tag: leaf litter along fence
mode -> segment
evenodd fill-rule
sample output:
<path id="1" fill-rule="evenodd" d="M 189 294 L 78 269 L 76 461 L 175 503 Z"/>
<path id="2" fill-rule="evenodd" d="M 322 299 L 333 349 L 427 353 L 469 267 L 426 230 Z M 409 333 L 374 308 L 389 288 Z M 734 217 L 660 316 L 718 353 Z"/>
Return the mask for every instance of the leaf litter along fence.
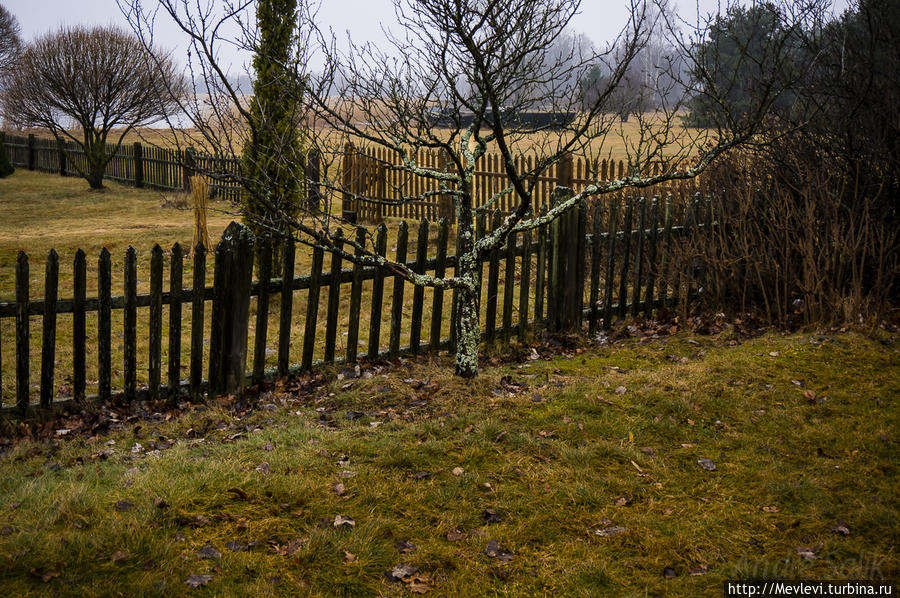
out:
<path id="1" fill-rule="evenodd" d="M 87 314 L 96 320 L 96 396 L 101 400 L 188 396 L 193 399 L 235 393 L 266 378 L 308 371 L 322 364 L 413 355 L 454 348 L 454 294 L 437 289 L 412 288 L 412 308 L 408 304 L 408 282 L 387 269 L 355 265 L 344 269 L 342 257 L 331 255 L 327 271 L 323 249 L 313 249 L 309 274 L 295 274 L 295 243 L 285 243 L 281 278 L 273 277 L 271 247 L 255 248 L 248 229 L 232 222 L 215 249 L 213 264 L 208 264 L 206 250 L 198 245 L 193 256 L 193 280 L 204 281 L 207 267 L 214 268 L 214 284 L 183 288 L 183 249 L 177 244 L 172 248 L 168 290 L 163 290 L 164 254 L 158 244 L 151 252 L 148 294 L 137 294 L 137 252 L 130 246 L 125 253 L 122 296 L 112 296 L 111 256 L 105 248 L 98 257 L 98 296 L 86 297 L 87 257 L 80 249 L 75 255 L 73 298 L 58 299 L 59 257 L 52 249 L 45 263 L 44 299 L 33 300 L 29 290 L 30 264 L 25 251 L 17 254 L 15 300 L 0 302 L 0 322 L 14 320 L 14 325 L 0 327 L 0 363 L 14 364 L 14 371 L 0 370 L 0 396 L 6 396 L 5 407 L 15 398 L 14 413 L 27 414 L 35 397 L 42 409 L 60 401 L 56 357 L 59 316 L 71 317 L 71 398 L 82 401 L 87 395 Z M 690 271 L 680 271 L 672 261 L 678 245 L 714 225 L 709 205 L 698 198 L 675 202 L 669 197 L 665 201 L 634 199 L 579 205 L 548 225 L 510 237 L 507 245 L 492 252 L 482 263 L 480 280 L 483 340 L 508 345 L 513 335 L 523 340 L 536 326 L 556 331 L 582 331 L 585 321 L 591 335 L 617 318 L 642 315 L 687 296 L 695 285 Z M 414 259 L 408 260 L 410 223 L 400 222 L 392 257 L 420 273 L 431 272 L 441 276 L 456 267 L 456 256 L 448 254 L 450 225 L 445 218 L 436 225 L 425 220 L 411 225 L 417 229 Z M 121 353 L 124 383 L 121 388 L 113 388 L 112 314 L 122 310 Z M 32 320 L 41 320 L 40 371 L 33 374 L 30 356 Z M 277 357 L 268 360 L 269 312 L 278 294 Z M 299 361 L 292 358 L 292 322 L 295 309 L 304 321 Z M 502 220 L 499 211 L 478 216 L 476 229 L 481 236 Z M 387 256 L 388 229 L 383 223 L 373 233 L 376 251 Z M 165 383 L 163 365 L 164 306 L 168 306 L 168 346 Z M 338 327 L 342 322 L 347 338 L 343 357 L 337 354 Z M 183 311 L 190 311 L 190 341 L 182 342 Z M 149 337 L 146 356 L 138 356 L 138 334 Z M 148 309 L 147 329 L 138 330 L 138 309 Z M 429 232 L 437 225 L 437 243 L 429 245 Z M 32 374 L 41 381 L 37 393 L 32 392 Z M 359 228 L 357 241 L 364 241 L 369 231 Z M 138 373 L 146 372 L 146 385 L 138 385 Z M 428 325 L 424 323 L 428 303 L 431 307 Z M 341 300 L 349 284 L 349 303 Z M 255 255 L 258 278 L 252 280 Z M 364 284 L 368 303 L 362 304 Z M 209 333 L 203 324 L 208 313 Z"/>

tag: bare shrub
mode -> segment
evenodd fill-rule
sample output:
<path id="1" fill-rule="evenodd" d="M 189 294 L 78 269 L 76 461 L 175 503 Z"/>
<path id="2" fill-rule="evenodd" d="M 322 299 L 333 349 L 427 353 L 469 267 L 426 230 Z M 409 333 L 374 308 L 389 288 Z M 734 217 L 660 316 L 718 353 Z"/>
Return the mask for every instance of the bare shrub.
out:
<path id="1" fill-rule="evenodd" d="M 772 323 L 834 323 L 869 320 L 881 316 L 897 296 L 900 268 L 900 236 L 890 191 L 883 187 L 874 189 L 861 186 L 855 173 L 844 171 L 808 138 L 795 135 L 778 138 L 766 151 L 746 148 L 734 153 L 708 170 L 703 191 L 709 195 L 719 228 L 694 238 L 680 259 L 684 268 L 701 265 L 702 304 L 709 309 L 759 313 Z"/>

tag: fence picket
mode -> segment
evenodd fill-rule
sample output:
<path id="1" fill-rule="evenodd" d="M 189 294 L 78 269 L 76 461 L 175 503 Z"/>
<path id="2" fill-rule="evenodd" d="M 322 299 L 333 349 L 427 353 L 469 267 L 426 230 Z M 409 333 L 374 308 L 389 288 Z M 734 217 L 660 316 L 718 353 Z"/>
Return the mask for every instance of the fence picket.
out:
<path id="1" fill-rule="evenodd" d="M 435 287 L 433 293 L 433 300 L 431 316 L 430 349 L 432 352 L 437 353 L 440 347 L 444 292 L 442 288 Z M 447 249 L 449 233 L 449 220 L 445 217 L 439 221 L 439 228 L 436 257 L 435 278 L 440 279 L 444 278 L 446 271 L 446 265 Z"/>
<path id="2" fill-rule="evenodd" d="M 206 247 L 200 242 L 194 249 L 193 264 L 191 321 L 191 342 L 190 375 L 189 389 L 192 400 L 197 401 L 201 400 L 202 396 L 203 341 L 204 323 L 206 262 Z"/>
<path id="3" fill-rule="evenodd" d="M 85 310 L 86 288 L 86 255 L 80 248 L 76 251 L 73 266 L 73 397 L 80 402 L 85 399 L 86 355 L 86 325 Z"/>
<path id="4" fill-rule="evenodd" d="M 136 311 L 137 277 L 136 251 L 133 246 L 129 246 L 126 250 L 125 256 L 124 287 L 125 304 L 124 313 L 124 368 L 125 398 L 129 401 L 134 399 L 136 392 L 137 355 L 136 350 Z"/>
<path id="5" fill-rule="evenodd" d="M 546 273 L 549 229 L 547 224 L 541 224 L 538 230 L 538 246 L 535 281 L 535 295 L 534 322 L 541 322 L 544 318 L 544 307 L 546 283 Z M 542 208 L 542 214 L 546 209 Z"/>
<path id="6" fill-rule="evenodd" d="M 24 251 L 20 251 L 17 256 L 16 269 L 16 366 L 17 406 L 23 413 L 27 411 L 30 400 L 30 333 L 28 309 L 29 305 L 29 265 L 27 256 Z"/>
<path id="7" fill-rule="evenodd" d="M 518 317 L 518 340 L 523 343 L 527 333 L 529 301 L 531 267 L 532 245 L 531 240 L 532 236 L 531 231 L 527 230 L 523 234 L 523 251 L 520 275 L 520 287 Z"/>
<path id="8" fill-rule="evenodd" d="M 632 298 L 631 313 L 632 317 L 637 317 L 641 308 L 641 304 L 644 264 L 645 224 L 646 226 L 646 199 L 642 196 L 638 203 L 639 214 L 638 221 L 637 244 L 635 255 L 634 270 L 634 280 L 632 292 Z"/>
<path id="9" fill-rule="evenodd" d="M 348 326 L 348 335 L 346 353 L 346 362 L 351 364 L 356 362 L 358 353 L 359 319 L 361 307 L 363 266 L 358 263 L 354 263 L 353 268 Z M 362 255 L 366 240 L 366 230 L 361 227 L 357 229 L 356 238 L 356 242 L 359 246 L 355 252 L 356 256 Z"/>
<path id="10" fill-rule="evenodd" d="M 401 328 L 403 305 L 404 280 L 398 273 L 394 274 L 392 311 L 390 328 L 389 355 L 391 359 L 395 359 L 399 354 Z M 395 260 L 398 263 L 405 264 L 406 262 L 408 235 L 408 226 L 406 221 L 402 221 L 399 226 Z"/>
<path id="11" fill-rule="evenodd" d="M 269 293 L 272 265 L 272 242 L 268 239 L 263 239 L 257 251 L 259 288 L 256 306 L 254 356 L 251 383 L 258 386 L 263 380 L 265 368 L 268 330 L 269 302 Z"/>
<path id="12" fill-rule="evenodd" d="M 282 284 L 280 300 L 280 311 L 277 374 L 282 377 L 288 375 L 290 346 L 290 338 L 293 298 L 293 285 L 295 261 L 295 244 L 293 238 L 284 239 L 283 256 L 283 267 Z"/>
<path id="13" fill-rule="evenodd" d="M 369 342 L 367 356 L 370 361 L 377 359 L 379 354 L 380 346 L 381 318 L 383 309 L 382 303 L 384 287 L 385 269 L 377 266 L 374 273 L 372 292 L 372 300 L 370 316 Z M 376 253 L 380 256 L 386 256 L 387 228 L 382 222 L 377 228 L 375 246 Z"/>
<path id="14" fill-rule="evenodd" d="M 618 303 L 618 316 L 623 319 L 626 315 L 628 291 L 628 276 L 631 266 L 631 251 L 633 231 L 633 220 L 634 198 L 631 197 L 626 200 L 625 219 L 623 229 L 623 252 L 622 257 Z"/>
<path id="15" fill-rule="evenodd" d="M 590 311 L 589 316 L 589 335 L 592 337 L 596 334 L 599 316 L 599 307 L 598 305 L 599 297 L 601 247 L 602 217 L 602 203 L 598 201 L 594 204 L 591 246 L 591 268 L 589 298 Z"/>
<path id="16" fill-rule="evenodd" d="M 306 371 L 310 370 L 312 366 L 316 336 L 321 284 L 321 276 L 324 258 L 324 249 L 314 246 L 313 251 L 310 278 L 310 283 L 307 300 L 307 310 L 305 322 L 304 339 L 301 361 L 301 370 Z"/>
<path id="17" fill-rule="evenodd" d="M 326 363 L 334 362 L 336 344 L 338 313 L 340 302 L 340 285 L 342 258 L 338 253 L 333 253 L 330 272 L 330 282 L 328 298 L 328 309 L 326 319 L 326 328 L 324 358 Z M 343 232 L 339 228 L 334 235 L 334 244 L 337 249 L 343 249 Z"/>
<path id="18" fill-rule="evenodd" d="M 671 250 L 672 228 L 672 215 L 673 211 L 672 198 L 671 194 L 666 197 L 663 238 L 661 250 L 660 267 L 661 274 L 659 278 L 659 296 L 662 300 L 664 308 L 668 300 L 669 284 L 669 255 Z"/>
<path id="19" fill-rule="evenodd" d="M 181 377 L 182 314 L 183 292 L 183 250 L 180 244 L 176 242 L 173 246 L 171 253 L 169 291 L 169 326 L 168 337 L 169 341 L 168 354 L 168 394 L 173 398 L 178 396 Z"/>
<path id="20" fill-rule="evenodd" d="M 111 286 L 111 255 L 105 247 L 100 252 L 98 263 L 98 287 L 99 301 L 98 324 L 98 393 L 101 401 L 108 401 L 111 397 Z"/>
<path id="21" fill-rule="evenodd" d="M 615 256 L 617 241 L 617 232 L 619 199 L 614 199 L 610 205 L 610 210 L 608 232 L 607 263 L 605 284 L 604 315 L 604 328 L 608 330 L 611 328 L 612 312 L 612 300 L 614 284 L 614 279 Z"/>
<path id="22" fill-rule="evenodd" d="M 515 275 L 517 240 L 517 233 L 511 232 L 508 237 L 505 258 L 505 272 L 502 322 L 503 331 L 502 336 L 503 344 L 508 346 L 511 338 L 512 328 L 513 292 L 513 286 Z"/>
<path id="23" fill-rule="evenodd" d="M 500 251 L 499 247 L 495 247 L 491 252 L 489 261 L 488 276 L 487 301 L 485 323 L 486 342 L 489 344 L 493 343 L 495 339 L 498 296 L 499 262 L 499 257 Z M 493 213 L 491 233 L 500 226 L 502 218 L 499 210 L 494 210 Z"/>
<path id="24" fill-rule="evenodd" d="M 421 285 L 414 285 L 412 312 L 410 331 L 410 344 L 412 355 L 418 355 L 420 351 L 421 332 L 423 315 L 424 301 L 424 287 Z M 422 219 L 418 229 L 416 259 L 414 267 L 414 271 L 418 274 L 425 274 L 425 263 L 427 256 L 427 248 L 429 228 L 428 220 Z"/>
<path id="25" fill-rule="evenodd" d="M 149 365 L 148 369 L 149 387 L 149 398 L 154 401 L 158 400 L 161 380 L 162 292 L 163 266 L 162 248 L 157 244 L 151 249 L 150 282 L 150 310 L 149 333 Z"/>
<path id="26" fill-rule="evenodd" d="M 59 262 L 57 252 L 52 248 L 48 254 L 45 270 L 44 309 L 42 331 L 42 350 L 41 371 L 40 404 L 41 408 L 47 408 L 51 406 L 54 394 L 55 352 L 56 328 L 56 305 L 58 292 L 58 280 Z"/>
<path id="27" fill-rule="evenodd" d="M 656 285 L 657 261 L 657 253 L 659 206 L 658 198 L 654 197 L 651 204 L 650 213 L 649 229 L 650 233 L 649 240 L 648 269 L 644 305 L 644 314 L 649 317 L 652 314 L 654 305 L 654 292 Z"/>

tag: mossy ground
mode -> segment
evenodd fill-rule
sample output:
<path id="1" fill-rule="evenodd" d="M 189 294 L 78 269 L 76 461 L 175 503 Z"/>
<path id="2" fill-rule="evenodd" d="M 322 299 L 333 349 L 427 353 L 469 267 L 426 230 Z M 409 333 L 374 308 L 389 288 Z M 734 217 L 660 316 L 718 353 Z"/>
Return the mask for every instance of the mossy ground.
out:
<path id="1" fill-rule="evenodd" d="M 449 357 L 370 370 L 373 377 L 306 386 L 304 380 L 284 382 L 240 411 L 227 402 L 160 415 L 160 421 L 119 422 L 110 432 L 36 440 L 16 440 L 0 457 L 0 579 L 9 595 L 347 595 L 409 595 L 413 589 L 428 589 L 429 595 L 472 596 L 722 595 L 722 581 L 729 578 L 896 579 L 900 574 L 897 550 L 900 366 L 897 342 L 879 342 L 854 333 L 767 335 L 753 339 L 683 334 L 569 350 L 559 356 L 542 347 L 541 360 L 488 364 L 473 382 L 452 378 Z M 419 567 L 415 583 L 391 582 L 384 574 L 399 562 Z M 490 540 L 515 554 L 507 562 L 484 553 Z M 192 590 L 185 582 L 191 574 L 212 576 L 207 585 Z M 196 554 L 209 543 L 223 555 L 203 560 Z M 354 527 L 333 527 L 337 514 L 354 519 Z M 605 538 L 593 532 L 615 526 L 627 530 Z M 500 522 L 485 522 L 485 509 L 493 509 Z M 697 464 L 704 457 L 716 463 L 712 472 Z M 406 540 L 416 548 L 402 553 L 396 545 Z M 229 541 L 252 547 L 232 552 Z"/>

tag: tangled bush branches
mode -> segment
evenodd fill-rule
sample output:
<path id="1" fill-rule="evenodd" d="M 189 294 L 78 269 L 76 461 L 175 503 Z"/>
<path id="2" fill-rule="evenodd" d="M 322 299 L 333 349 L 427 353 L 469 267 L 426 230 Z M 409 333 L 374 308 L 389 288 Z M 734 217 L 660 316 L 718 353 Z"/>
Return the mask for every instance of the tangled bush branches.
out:
<path id="1" fill-rule="evenodd" d="M 878 171 L 878 166 L 850 171 L 811 138 L 795 134 L 780 137 L 762 149 L 745 149 L 714 166 L 705 181 L 705 192 L 712 196 L 713 212 L 721 226 L 707 234 L 695 236 L 684 258 L 705 266 L 702 299 L 706 308 L 761 313 L 770 323 L 820 323 L 863 322 L 884 315 L 897 300 L 900 269 L 900 234 L 897 189 L 889 173 Z"/>

